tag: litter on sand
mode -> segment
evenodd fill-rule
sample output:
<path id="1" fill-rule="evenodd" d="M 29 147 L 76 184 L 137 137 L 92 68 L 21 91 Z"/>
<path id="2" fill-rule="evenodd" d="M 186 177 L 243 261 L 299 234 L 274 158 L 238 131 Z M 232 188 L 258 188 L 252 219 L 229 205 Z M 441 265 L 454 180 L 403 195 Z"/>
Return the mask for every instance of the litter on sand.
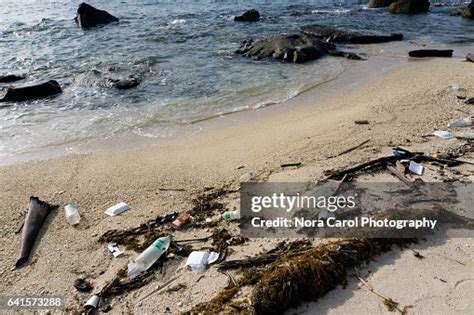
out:
<path id="1" fill-rule="evenodd" d="M 107 246 L 108 250 L 112 253 L 115 258 L 119 257 L 119 256 L 123 255 L 124 251 L 121 251 L 117 245 L 116 243 L 108 243 Z"/>
<path id="2" fill-rule="evenodd" d="M 423 174 L 424 168 L 422 165 L 417 163 L 413 161 L 410 161 L 409 168 L 409 170 L 413 173 L 421 176 Z"/>
<path id="3" fill-rule="evenodd" d="M 191 218 L 189 214 L 187 213 L 180 215 L 177 219 L 172 222 L 172 224 L 173 228 L 178 229 L 180 229 L 191 221 Z"/>
<path id="4" fill-rule="evenodd" d="M 433 135 L 442 139 L 444 139 L 446 140 L 454 138 L 453 134 L 447 131 L 443 131 L 440 130 L 433 132 Z"/>
<path id="5" fill-rule="evenodd" d="M 109 208 L 104 213 L 110 216 L 116 216 L 130 209 L 130 206 L 127 204 L 123 202 L 120 203 L 115 205 Z"/>
<path id="6" fill-rule="evenodd" d="M 193 272 L 204 272 L 206 269 L 208 264 L 210 264 L 218 260 L 219 255 L 215 252 L 195 251 L 189 255 L 185 266 L 189 266 Z"/>

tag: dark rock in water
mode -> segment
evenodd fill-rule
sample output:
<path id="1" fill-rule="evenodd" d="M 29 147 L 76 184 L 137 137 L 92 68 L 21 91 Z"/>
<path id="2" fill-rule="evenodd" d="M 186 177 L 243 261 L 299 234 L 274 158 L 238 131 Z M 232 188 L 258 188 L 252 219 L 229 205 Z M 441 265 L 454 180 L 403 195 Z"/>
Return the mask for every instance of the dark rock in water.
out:
<path id="1" fill-rule="evenodd" d="M 463 9 L 459 8 L 454 8 L 456 9 L 452 9 L 449 14 L 451 16 L 462 16 L 463 12 Z"/>
<path id="2" fill-rule="evenodd" d="M 266 58 L 278 59 L 289 62 L 302 63 L 320 58 L 327 54 L 336 56 L 340 56 L 355 59 L 362 59 L 354 54 L 337 51 L 334 44 L 324 42 L 318 39 L 305 35 L 296 34 L 298 35 L 281 35 L 255 40 L 251 39 L 243 41 L 241 46 L 236 52 L 237 54 L 258 60 Z"/>
<path id="3" fill-rule="evenodd" d="M 414 14 L 423 13 L 428 11 L 430 6 L 430 1 L 428 0 L 399 0 L 399 1 L 392 3 L 389 7 L 389 11 L 392 13 L 407 13 Z"/>
<path id="4" fill-rule="evenodd" d="M 474 19 L 474 0 L 464 9 L 462 15 L 464 18 Z"/>
<path id="5" fill-rule="evenodd" d="M 452 57 L 453 53 L 453 50 L 447 50 L 427 49 L 421 49 L 423 50 L 418 50 L 410 51 L 409 54 L 410 57 L 415 57 L 419 58 L 426 57 Z"/>
<path id="6" fill-rule="evenodd" d="M 50 81 L 34 85 L 19 87 L 9 87 L 6 91 L 5 95 L 0 100 L 0 102 L 15 102 L 24 101 L 42 98 L 48 97 L 62 92 L 61 88 L 58 82 L 54 80 L 50 80 Z"/>
<path id="7" fill-rule="evenodd" d="M 119 20 L 114 16 L 103 10 L 97 9 L 90 5 L 85 3 L 81 3 L 78 8 L 77 13 L 75 20 L 81 28 L 95 27 L 96 26 L 113 22 L 118 22 Z"/>
<path id="8" fill-rule="evenodd" d="M 1 76 L 0 74 L 0 83 L 9 83 L 25 79 L 25 76 L 20 75 L 16 75 L 10 74 L 11 75 L 7 75 Z"/>
<path id="9" fill-rule="evenodd" d="M 131 77 L 133 78 L 121 79 L 109 79 L 107 80 L 111 83 L 112 87 L 123 90 L 124 89 L 128 89 L 133 88 L 139 85 L 141 81 L 139 79 L 135 78 Z"/>
<path id="10" fill-rule="evenodd" d="M 370 34 L 364 34 L 350 31 L 346 31 L 331 27 L 319 25 L 309 25 L 301 27 L 301 32 L 307 35 L 318 37 L 327 42 L 341 43 L 360 44 L 365 44 L 380 43 L 392 41 L 398 41 L 403 40 L 403 35 L 401 34 L 382 35 Z"/>
<path id="11" fill-rule="evenodd" d="M 370 0 L 368 4 L 368 7 L 371 8 L 376 8 L 387 7 L 391 5 L 392 3 L 398 1 L 396 0 Z"/>
<path id="12" fill-rule="evenodd" d="M 469 54 L 466 55 L 466 60 L 472 62 L 474 62 L 474 54 L 469 53 Z"/>
<path id="13" fill-rule="evenodd" d="M 260 15 L 259 11 L 258 11 L 254 9 L 247 11 L 243 14 L 240 16 L 236 16 L 234 17 L 234 21 L 241 22 L 256 22 L 260 20 Z"/>

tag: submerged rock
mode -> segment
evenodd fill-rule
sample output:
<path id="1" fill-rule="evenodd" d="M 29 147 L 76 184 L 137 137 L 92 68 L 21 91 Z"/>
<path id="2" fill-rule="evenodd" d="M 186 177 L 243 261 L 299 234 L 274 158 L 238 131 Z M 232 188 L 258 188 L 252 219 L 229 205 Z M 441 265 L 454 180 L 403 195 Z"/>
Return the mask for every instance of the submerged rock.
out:
<path id="1" fill-rule="evenodd" d="M 138 78 L 130 77 L 132 78 L 122 79 L 108 79 L 112 86 L 113 87 L 120 90 L 133 88 L 139 85 L 141 82 Z"/>
<path id="2" fill-rule="evenodd" d="M 389 11 L 394 14 L 399 13 L 407 13 L 414 14 L 423 13 L 428 11 L 430 6 L 430 1 L 428 0 L 399 0 L 399 1 L 392 3 L 389 7 Z"/>
<path id="3" fill-rule="evenodd" d="M 398 41 L 403 40 L 403 35 L 401 34 L 382 35 L 372 34 L 363 34 L 358 32 L 346 31 L 331 27 L 319 25 L 309 25 L 307 26 L 302 26 L 301 30 L 304 34 L 317 37 L 327 42 L 341 43 L 360 44 L 365 44 L 380 43 L 392 41 Z"/>
<path id="4" fill-rule="evenodd" d="M 449 13 L 450 16 L 462 16 L 463 12 L 463 9 L 461 8 L 456 8 L 452 9 Z"/>
<path id="5" fill-rule="evenodd" d="M 387 7 L 391 5 L 392 3 L 398 1 L 396 0 L 370 0 L 368 4 L 368 7 L 371 8 L 376 8 Z"/>
<path id="6" fill-rule="evenodd" d="M 409 52 L 409 56 L 412 57 L 420 58 L 425 57 L 452 57 L 453 53 L 453 50 L 447 50 L 427 49 L 424 49 L 420 50 L 414 50 Z"/>
<path id="7" fill-rule="evenodd" d="M 345 57 L 352 59 L 362 59 L 355 54 L 337 51 L 334 44 L 324 42 L 318 39 L 302 34 L 294 35 L 281 35 L 260 39 L 250 39 L 243 41 L 241 46 L 236 52 L 237 54 L 258 60 L 266 58 L 270 58 L 297 63 L 302 63 L 320 58 L 327 54 Z"/>
<path id="8" fill-rule="evenodd" d="M 474 0 L 464 9 L 463 13 L 462 11 L 462 16 L 465 18 L 474 19 Z"/>
<path id="9" fill-rule="evenodd" d="M 10 74 L 8 75 L 0 75 L 0 83 L 9 83 L 14 82 L 25 79 L 25 76 L 21 75 L 18 75 Z"/>
<path id="10" fill-rule="evenodd" d="M 113 22 L 118 22 L 119 20 L 114 16 L 103 10 L 97 9 L 90 5 L 85 3 L 81 3 L 78 8 L 77 13 L 75 20 L 81 28 L 95 27 L 96 26 L 106 24 Z"/>
<path id="11" fill-rule="evenodd" d="M 33 85 L 26 86 L 20 87 L 9 87 L 4 95 L 0 100 L 0 102 L 15 102 L 26 101 L 36 99 L 44 98 L 61 93 L 62 90 L 58 82 L 54 80 L 50 80 L 50 81 Z"/>
<path id="12" fill-rule="evenodd" d="M 258 10 L 253 9 L 248 11 L 247 11 L 240 16 L 236 16 L 234 17 L 234 21 L 241 22 L 256 22 L 260 20 L 260 14 Z"/>

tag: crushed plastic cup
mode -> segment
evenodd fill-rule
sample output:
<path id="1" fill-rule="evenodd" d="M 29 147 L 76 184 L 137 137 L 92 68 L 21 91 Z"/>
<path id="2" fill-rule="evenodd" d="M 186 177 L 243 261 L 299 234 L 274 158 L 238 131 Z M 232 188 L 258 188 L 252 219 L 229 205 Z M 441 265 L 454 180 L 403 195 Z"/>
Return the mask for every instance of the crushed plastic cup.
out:
<path id="1" fill-rule="evenodd" d="M 188 257 L 187 261 L 186 262 L 186 266 L 189 266 L 193 272 L 204 272 L 206 269 L 208 264 L 210 264 L 216 261 L 217 261 L 219 255 L 217 253 L 213 252 L 197 251 L 193 251 Z"/>
<path id="2" fill-rule="evenodd" d="M 443 131 L 440 130 L 433 132 L 433 135 L 442 139 L 444 139 L 446 140 L 454 138 L 453 134 L 447 131 Z"/>
<path id="3" fill-rule="evenodd" d="M 76 205 L 72 204 L 68 204 L 64 207 L 65 210 L 65 214 L 67 222 L 71 225 L 75 225 L 79 223 L 81 219 L 77 209 Z"/>
<path id="4" fill-rule="evenodd" d="M 421 176 L 423 174 L 424 168 L 422 165 L 417 163 L 413 161 L 410 161 L 409 166 L 409 170 L 413 173 Z"/>
<path id="5" fill-rule="evenodd" d="M 92 296 L 91 296 L 84 306 L 87 308 L 91 308 L 96 309 L 98 306 L 100 299 L 98 295 L 94 295 Z"/>
<path id="6" fill-rule="evenodd" d="M 123 202 L 120 203 L 115 205 L 109 208 L 104 213 L 110 216 L 116 216 L 130 209 L 130 206 L 127 204 Z"/>

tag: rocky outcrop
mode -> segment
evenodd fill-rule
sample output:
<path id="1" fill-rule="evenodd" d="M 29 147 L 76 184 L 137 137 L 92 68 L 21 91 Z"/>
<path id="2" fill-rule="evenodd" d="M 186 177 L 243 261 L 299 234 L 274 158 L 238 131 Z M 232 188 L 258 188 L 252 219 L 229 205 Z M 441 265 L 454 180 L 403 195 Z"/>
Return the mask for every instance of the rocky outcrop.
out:
<path id="1" fill-rule="evenodd" d="M 362 59 L 355 54 L 337 51 L 334 44 L 324 42 L 318 39 L 302 34 L 294 35 L 280 35 L 256 40 L 250 39 L 243 41 L 241 46 L 236 52 L 237 54 L 257 60 L 268 58 L 276 59 L 296 63 L 302 63 L 320 58 L 328 54 L 337 56 L 341 56 L 352 59 Z"/>
<path id="2" fill-rule="evenodd" d="M 474 54 L 468 53 L 466 56 L 466 61 L 473 62 L 474 62 Z"/>
<path id="3" fill-rule="evenodd" d="M 234 17 L 234 21 L 241 22 L 256 22 L 260 20 L 260 14 L 258 10 L 253 9 L 248 11 L 247 11 L 240 16 L 236 16 Z"/>
<path id="4" fill-rule="evenodd" d="M 116 17 L 103 10 L 97 9 L 90 5 L 85 3 L 81 3 L 78 8 L 77 13 L 75 20 L 81 28 L 86 28 L 93 27 L 119 21 Z"/>
<path id="5" fill-rule="evenodd" d="M 376 8 L 387 7 L 391 5 L 392 3 L 398 1 L 396 0 L 370 0 L 367 6 L 370 8 Z"/>
<path id="6" fill-rule="evenodd" d="M 0 100 L 0 102 L 17 102 L 43 98 L 58 94 L 62 92 L 61 88 L 58 82 L 54 80 L 50 80 L 50 81 L 34 85 L 25 86 L 21 87 L 9 87 L 4 95 Z"/>
<path id="7" fill-rule="evenodd" d="M 423 13 L 428 11 L 430 6 L 430 1 L 428 0 L 399 0 L 399 1 L 392 3 L 389 7 L 389 11 L 394 14 L 399 13 L 407 13 L 414 14 Z"/>
<path id="8" fill-rule="evenodd" d="M 131 78 L 121 79 L 108 79 L 108 80 L 112 87 L 121 90 L 133 88 L 139 85 L 141 82 L 138 78 L 130 77 Z"/>
<path id="9" fill-rule="evenodd" d="M 19 75 L 10 74 L 8 75 L 0 75 L 0 83 L 9 83 L 14 82 L 25 79 L 25 76 Z"/>
<path id="10" fill-rule="evenodd" d="M 116 65 L 110 65 L 103 69 L 93 69 L 80 74 L 74 78 L 74 84 L 86 87 L 114 88 L 121 90 L 133 88 L 137 86 L 141 83 L 140 75 L 139 73 L 131 74 L 126 71 L 121 71 L 120 67 Z"/>
<path id="11" fill-rule="evenodd" d="M 424 49 L 420 50 L 414 50 L 409 52 L 409 56 L 412 57 L 420 58 L 427 57 L 452 57 L 453 54 L 453 50 L 447 50 L 427 49 Z"/>
<path id="12" fill-rule="evenodd" d="M 301 32 L 307 35 L 317 37 L 327 42 L 340 43 L 361 44 L 365 44 L 380 43 L 392 41 L 398 41 L 403 40 L 403 35 L 401 34 L 382 35 L 372 34 L 363 34 L 358 32 L 346 31 L 331 27 L 319 25 L 309 25 L 301 27 Z"/>
<path id="13" fill-rule="evenodd" d="M 465 18 L 474 19 L 474 0 L 463 10 L 462 15 Z"/>

